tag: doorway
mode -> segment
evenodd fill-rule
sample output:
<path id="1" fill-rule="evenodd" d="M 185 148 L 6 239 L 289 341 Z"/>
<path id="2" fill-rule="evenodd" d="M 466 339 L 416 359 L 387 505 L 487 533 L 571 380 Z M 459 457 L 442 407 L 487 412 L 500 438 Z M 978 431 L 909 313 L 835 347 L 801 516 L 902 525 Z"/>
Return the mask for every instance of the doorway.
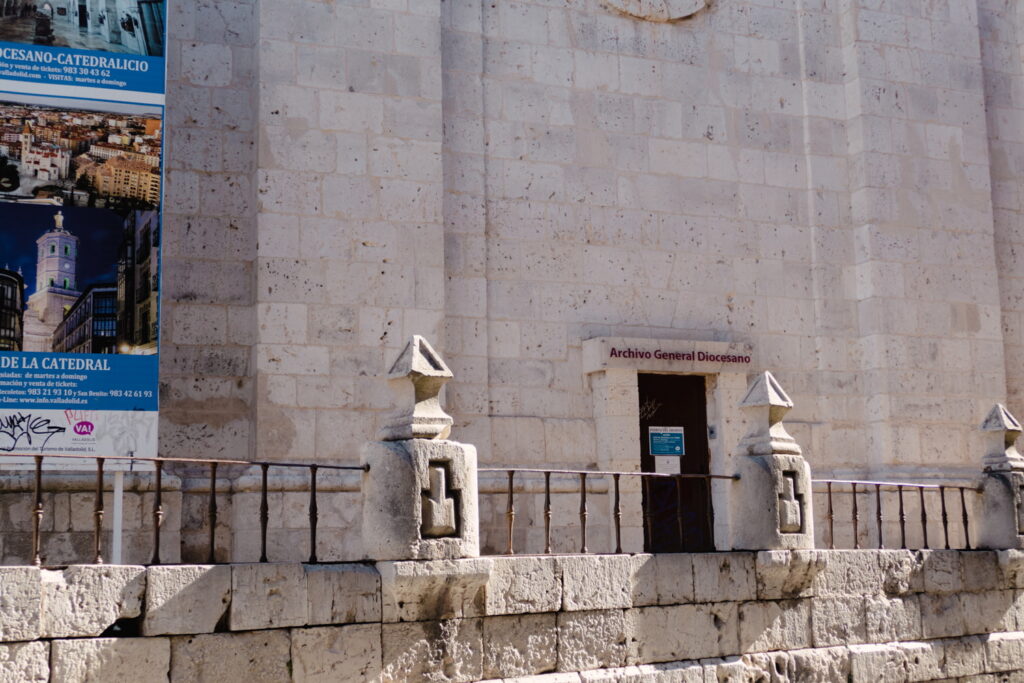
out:
<path id="1" fill-rule="evenodd" d="M 706 474 L 710 472 L 705 376 L 698 375 L 638 374 L 638 391 L 642 471 L 672 474 Z M 649 477 L 643 488 L 643 503 L 645 519 L 644 544 L 645 552 L 706 552 L 714 550 L 713 525 L 709 481 L 702 479 L 666 479 Z"/>

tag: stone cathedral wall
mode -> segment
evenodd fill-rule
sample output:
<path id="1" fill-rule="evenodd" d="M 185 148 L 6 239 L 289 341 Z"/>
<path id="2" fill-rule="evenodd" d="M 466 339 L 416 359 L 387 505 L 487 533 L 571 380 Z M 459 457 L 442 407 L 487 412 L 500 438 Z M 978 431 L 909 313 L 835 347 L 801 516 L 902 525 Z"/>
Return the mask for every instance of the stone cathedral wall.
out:
<path id="1" fill-rule="evenodd" d="M 544 683 L 607 681 L 646 683 L 733 681 L 1018 681 L 1024 653 L 1020 552 L 775 551 L 694 555 L 576 556 L 320 565 L 284 564 L 187 565 L 160 567 L 74 566 L 61 570 L 3 567 L 4 609 L 0 614 L 0 681 L 136 680 L 141 681 L 460 681 L 499 680 Z"/>
<path id="2" fill-rule="evenodd" d="M 391 403 L 381 373 L 413 332 L 437 341 L 456 374 L 445 395 L 459 438 L 478 445 L 483 463 L 598 463 L 593 377 L 583 373 L 582 341 L 601 336 L 731 341 L 752 348 L 751 372 L 770 368 L 797 402 L 789 425 L 818 473 L 969 477 L 981 450 L 973 428 L 997 399 L 1023 413 L 1021 238 L 1021 11 L 1011 0 L 717 0 L 688 17 L 668 22 L 644 20 L 593 0 L 362 0 L 265 2 L 185 0 L 171 4 L 161 447 L 163 455 L 353 461 Z"/>

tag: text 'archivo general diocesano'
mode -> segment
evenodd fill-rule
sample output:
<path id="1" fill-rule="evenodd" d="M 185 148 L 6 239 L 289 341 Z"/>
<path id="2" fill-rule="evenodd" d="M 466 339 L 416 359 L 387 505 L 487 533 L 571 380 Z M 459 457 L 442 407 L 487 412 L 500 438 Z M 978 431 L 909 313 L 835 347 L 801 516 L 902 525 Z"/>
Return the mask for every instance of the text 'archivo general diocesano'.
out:
<path id="1" fill-rule="evenodd" d="M 660 349 L 649 351 L 631 348 L 619 349 L 612 347 L 609 353 L 609 358 L 642 359 L 653 359 L 673 361 L 686 361 L 732 363 L 751 363 L 751 356 L 747 355 L 709 353 L 704 351 L 678 352 L 664 351 Z"/>

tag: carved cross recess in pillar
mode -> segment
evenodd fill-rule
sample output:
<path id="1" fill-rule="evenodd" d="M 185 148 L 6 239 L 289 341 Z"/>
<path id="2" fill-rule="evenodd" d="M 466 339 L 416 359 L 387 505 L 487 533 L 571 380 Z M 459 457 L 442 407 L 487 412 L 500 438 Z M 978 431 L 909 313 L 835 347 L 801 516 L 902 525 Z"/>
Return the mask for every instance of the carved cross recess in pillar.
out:
<path id="1" fill-rule="evenodd" d="M 456 535 L 458 504 L 457 493 L 449 489 L 447 469 L 445 463 L 431 462 L 428 466 L 427 476 L 430 487 L 421 493 L 422 513 L 421 535 L 425 538 L 436 538 L 452 536 Z"/>
<path id="2" fill-rule="evenodd" d="M 797 472 L 785 471 L 782 475 L 782 491 L 779 495 L 779 525 L 781 533 L 800 533 L 803 529 L 803 492 L 799 491 L 797 485 Z"/>

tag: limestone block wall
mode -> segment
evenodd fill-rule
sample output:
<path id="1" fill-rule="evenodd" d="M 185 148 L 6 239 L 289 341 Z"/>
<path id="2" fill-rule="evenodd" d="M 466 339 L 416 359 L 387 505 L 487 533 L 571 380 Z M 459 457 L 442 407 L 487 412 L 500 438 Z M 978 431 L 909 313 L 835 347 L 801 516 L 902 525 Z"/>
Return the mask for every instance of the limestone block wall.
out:
<path id="1" fill-rule="evenodd" d="M 167 155 L 163 204 L 162 259 L 160 454 L 167 456 L 249 458 L 255 409 L 252 347 L 256 340 L 254 301 L 256 232 L 256 144 L 258 76 L 256 52 L 260 30 L 257 3 L 248 1 L 192 0 L 168 4 L 166 145 Z"/>
<path id="2" fill-rule="evenodd" d="M 510 557 L 472 560 L 329 565 L 273 564 L 71 567 L 59 572 L 25 567 L 1 567 L 5 608 L 0 614 L 0 681 L 162 680 L 181 681 L 301 681 L 478 680 L 583 681 L 835 680 L 862 681 L 1004 680 L 1019 673 L 1024 654 L 1024 557 L 1018 552 L 774 551 L 693 555 Z"/>
<path id="3" fill-rule="evenodd" d="M 40 527 L 40 555 L 44 566 L 58 566 L 93 561 L 95 549 L 95 476 L 48 472 L 44 474 L 43 511 Z M 0 561 L 4 565 L 32 565 L 33 481 L 31 473 L 7 473 L 0 481 Z M 152 560 L 154 547 L 153 516 L 155 498 L 152 475 L 127 473 L 125 477 L 122 518 L 122 563 L 147 563 Z M 183 531 L 181 482 L 176 476 L 164 475 L 162 488 L 163 522 L 161 529 L 161 555 L 164 562 L 181 561 Z M 114 500 L 111 478 L 108 474 L 103 496 L 102 553 L 106 561 L 111 561 Z"/>

